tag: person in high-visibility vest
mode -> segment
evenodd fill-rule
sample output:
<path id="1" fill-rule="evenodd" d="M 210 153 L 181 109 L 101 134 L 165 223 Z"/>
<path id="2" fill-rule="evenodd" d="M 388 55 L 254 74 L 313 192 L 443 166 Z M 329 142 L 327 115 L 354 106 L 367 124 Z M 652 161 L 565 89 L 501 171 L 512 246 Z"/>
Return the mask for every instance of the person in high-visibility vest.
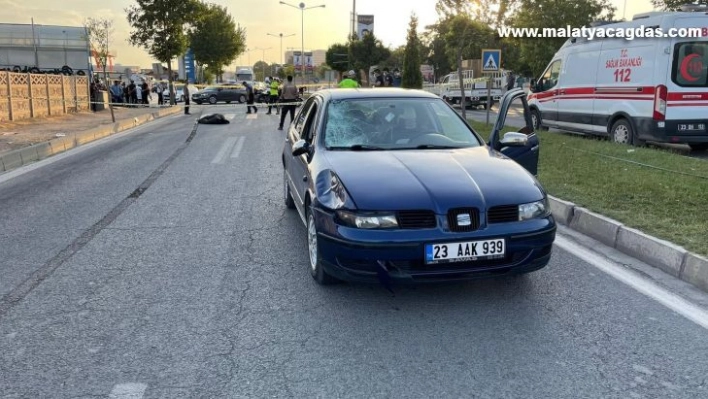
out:
<path id="1" fill-rule="evenodd" d="M 339 88 L 358 88 L 361 86 L 360 85 L 354 78 L 356 75 L 355 71 L 351 70 L 347 72 L 346 76 L 339 84 Z"/>
<path id="2" fill-rule="evenodd" d="M 276 107 L 276 115 L 280 114 L 279 113 L 279 107 L 276 105 L 272 105 L 277 102 L 279 94 L 278 92 L 279 88 L 279 83 L 276 78 L 273 78 L 270 83 L 269 104 L 267 115 L 271 114 L 272 107 Z"/>

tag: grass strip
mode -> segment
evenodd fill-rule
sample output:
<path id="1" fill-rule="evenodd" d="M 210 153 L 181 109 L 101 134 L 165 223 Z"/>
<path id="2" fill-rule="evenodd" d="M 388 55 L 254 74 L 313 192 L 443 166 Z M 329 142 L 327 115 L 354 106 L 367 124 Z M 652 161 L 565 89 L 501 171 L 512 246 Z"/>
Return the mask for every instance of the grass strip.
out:
<path id="1" fill-rule="evenodd" d="M 538 133 L 540 140 L 539 180 L 550 194 L 611 218 L 651 235 L 674 243 L 701 255 L 708 256 L 708 162 L 657 149 L 632 147 L 598 139 L 542 131 Z M 470 125 L 486 138 L 493 127 L 482 122 L 469 121 Z M 504 132 L 517 130 L 515 128 L 505 128 Z"/>

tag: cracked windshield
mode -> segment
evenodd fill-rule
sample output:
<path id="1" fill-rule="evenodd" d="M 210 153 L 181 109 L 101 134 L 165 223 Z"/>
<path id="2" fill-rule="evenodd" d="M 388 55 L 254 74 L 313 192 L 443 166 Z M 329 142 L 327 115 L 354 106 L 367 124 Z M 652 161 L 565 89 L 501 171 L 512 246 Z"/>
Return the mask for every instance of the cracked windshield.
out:
<path id="1" fill-rule="evenodd" d="M 37 398 L 540 398 L 708 398 L 708 0 L 191 0 L 0 0 L 0 399 Z"/>

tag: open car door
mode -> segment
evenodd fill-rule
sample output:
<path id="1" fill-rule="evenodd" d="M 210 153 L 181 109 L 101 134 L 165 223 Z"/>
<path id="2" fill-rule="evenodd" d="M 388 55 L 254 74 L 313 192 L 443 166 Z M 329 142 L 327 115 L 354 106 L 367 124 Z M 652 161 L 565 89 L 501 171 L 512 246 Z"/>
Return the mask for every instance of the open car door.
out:
<path id="1" fill-rule="evenodd" d="M 516 161 L 534 175 L 538 174 L 539 149 L 540 141 L 534 130 L 531 116 L 531 112 L 526 99 L 526 94 L 524 90 L 518 88 L 509 91 L 502 97 L 497 119 L 489 140 L 489 145 L 495 150 Z M 506 125 L 507 119 L 510 125 L 523 126 L 519 128 L 515 127 L 513 132 L 508 132 L 502 136 L 501 132 Z"/>

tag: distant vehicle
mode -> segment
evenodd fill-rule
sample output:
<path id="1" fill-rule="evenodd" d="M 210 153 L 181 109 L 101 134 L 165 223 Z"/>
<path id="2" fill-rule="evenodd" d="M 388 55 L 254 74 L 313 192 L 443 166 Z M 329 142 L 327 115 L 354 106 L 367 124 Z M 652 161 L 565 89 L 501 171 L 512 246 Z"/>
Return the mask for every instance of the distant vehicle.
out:
<path id="1" fill-rule="evenodd" d="M 254 72 L 252 68 L 239 68 L 236 72 L 236 83 L 240 85 L 243 81 L 252 82 L 255 80 L 255 76 Z"/>
<path id="2" fill-rule="evenodd" d="M 184 93 L 184 84 L 178 84 L 174 85 L 175 91 L 176 102 L 185 102 Z M 166 88 L 163 92 L 163 101 L 167 103 L 170 101 L 170 95 L 169 88 Z M 190 96 L 199 92 L 195 85 L 189 85 Z"/>
<path id="3" fill-rule="evenodd" d="M 653 12 L 636 15 L 632 21 L 601 25 L 606 29 L 636 30 L 661 29 L 665 35 L 673 28 L 695 28 L 695 36 L 679 38 L 663 37 L 645 37 L 635 40 L 628 40 L 623 37 L 572 38 L 566 41 L 552 59 L 546 69 L 532 86 L 528 97 L 535 128 L 548 127 L 575 133 L 606 136 L 615 142 L 641 146 L 645 141 L 688 144 L 694 151 L 708 150 L 708 59 L 708 24 L 707 7 L 694 7 L 692 12 Z"/>

